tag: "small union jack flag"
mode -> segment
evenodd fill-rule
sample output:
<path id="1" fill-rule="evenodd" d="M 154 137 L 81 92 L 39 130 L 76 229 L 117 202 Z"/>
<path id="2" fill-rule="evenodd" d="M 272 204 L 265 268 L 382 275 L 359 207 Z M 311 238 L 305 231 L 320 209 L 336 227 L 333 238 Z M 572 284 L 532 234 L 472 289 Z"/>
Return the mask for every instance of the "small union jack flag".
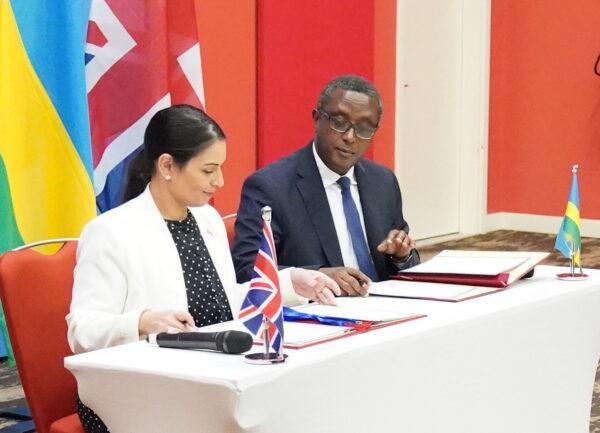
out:
<path id="1" fill-rule="evenodd" d="M 263 317 L 267 317 L 269 339 L 271 346 L 276 353 L 280 353 L 284 334 L 283 323 L 283 311 L 279 280 L 275 246 L 271 229 L 269 224 L 266 220 L 263 224 L 262 237 L 253 272 L 249 290 L 243 302 L 239 316 L 243 321 L 245 325 L 253 334 L 262 338 L 263 324 Z"/>

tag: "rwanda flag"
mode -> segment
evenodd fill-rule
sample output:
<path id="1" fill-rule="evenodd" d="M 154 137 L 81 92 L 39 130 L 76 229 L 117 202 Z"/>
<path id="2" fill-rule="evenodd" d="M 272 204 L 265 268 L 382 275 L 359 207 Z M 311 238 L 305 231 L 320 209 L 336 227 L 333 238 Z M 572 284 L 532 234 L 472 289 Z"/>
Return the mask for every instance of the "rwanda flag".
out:
<path id="1" fill-rule="evenodd" d="M 581 251 L 580 221 L 579 202 L 579 196 L 577 174 L 577 164 L 573 169 L 572 183 L 564 218 L 556 239 L 555 245 L 555 249 L 559 250 L 563 255 L 569 258 L 574 254 L 574 263 L 581 269 L 580 255 Z"/>
<path id="2" fill-rule="evenodd" d="M 89 11 L 89 1 L 0 0 L 0 253 L 23 244 L 51 238 L 78 237 L 84 224 L 96 215 L 95 201 L 91 178 L 92 164 L 84 66 L 84 52 Z M 48 253 L 54 252 L 55 248 L 42 251 Z"/>

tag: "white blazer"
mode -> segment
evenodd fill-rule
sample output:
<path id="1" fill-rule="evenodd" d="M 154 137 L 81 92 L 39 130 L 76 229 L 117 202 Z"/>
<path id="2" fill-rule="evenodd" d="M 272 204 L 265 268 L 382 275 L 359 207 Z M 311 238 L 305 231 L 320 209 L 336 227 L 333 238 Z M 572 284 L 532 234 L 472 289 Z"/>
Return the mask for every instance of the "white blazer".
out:
<path id="1" fill-rule="evenodd" d="M 95 218 L 84 227 L 78 244 L 72 301 L 67 319 L 69 344 L 74 353 L 78 353 L 139 340 L 138 324 L 141 313 L 145 310 L 188 310 L 186 289 L 179 255 L 170 233 L 147 187 L 140 196 Z M 197 222 L 200 231 L 224 288 L 233 314 L 236 318 L 248 286 L 237 284 L 224 224 L 218 212 L 210 205 L 190 209 Z M 279 271 L 282 294 L 285 304 L 296 304 L 306 301 L 293 292 L 289 270 Z"/>

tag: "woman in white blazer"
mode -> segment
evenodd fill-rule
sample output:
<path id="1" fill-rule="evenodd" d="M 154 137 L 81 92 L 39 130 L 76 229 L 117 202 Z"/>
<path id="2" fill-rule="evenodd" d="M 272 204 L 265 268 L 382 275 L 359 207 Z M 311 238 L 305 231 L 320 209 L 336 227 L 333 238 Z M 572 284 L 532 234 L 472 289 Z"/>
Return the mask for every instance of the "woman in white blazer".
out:
<path id="1" fill-rule="evenodd" d="M 171 328 L 183 330 L 236 318 L 248 285 L 237 285 L 224 224 L 218 212 L 207 203 L 223 183 L 222 167 L 226 156 L 225 135 L 217 123 L 202 111 L 189 105 L 178 105 L 157 112 L 150 121 L 144 136 L 144 148 L 130 164 L 124 204 L 97 217 L 85 226 L 79 240 L 71 306 L 67 316 L 69 345 L 75 353 L 136 341 L 151 333 L 163 332 Z M 334 294 L 340 295 L 339 287 L 321 272 L 290 268 L 279 272 L 284 303 L 294 305 L 310 299 L 328 304 L 335 304 Z M 78 411 L 87 432 L 108 431 L 91 410 L 78 401 Z"/>

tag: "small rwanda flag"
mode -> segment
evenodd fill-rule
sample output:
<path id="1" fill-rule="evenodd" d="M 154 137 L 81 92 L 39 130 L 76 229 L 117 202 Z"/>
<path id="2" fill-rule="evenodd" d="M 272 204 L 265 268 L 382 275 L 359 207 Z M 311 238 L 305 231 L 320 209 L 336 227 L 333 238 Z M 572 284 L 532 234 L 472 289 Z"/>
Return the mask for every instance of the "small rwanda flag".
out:
<path id="1" fill-rule="evenodd" d="M 573 260 L 573 263 L 581 269 L 580 255 L 581 251 L 580 221 L 578 184 L 577 175 L 578 165 L 574 165 L 572 171 L 572 183 L 564 218 L 557 236 L 555 244 L 555 249 L 559 250 L 563 255 Z"/>

